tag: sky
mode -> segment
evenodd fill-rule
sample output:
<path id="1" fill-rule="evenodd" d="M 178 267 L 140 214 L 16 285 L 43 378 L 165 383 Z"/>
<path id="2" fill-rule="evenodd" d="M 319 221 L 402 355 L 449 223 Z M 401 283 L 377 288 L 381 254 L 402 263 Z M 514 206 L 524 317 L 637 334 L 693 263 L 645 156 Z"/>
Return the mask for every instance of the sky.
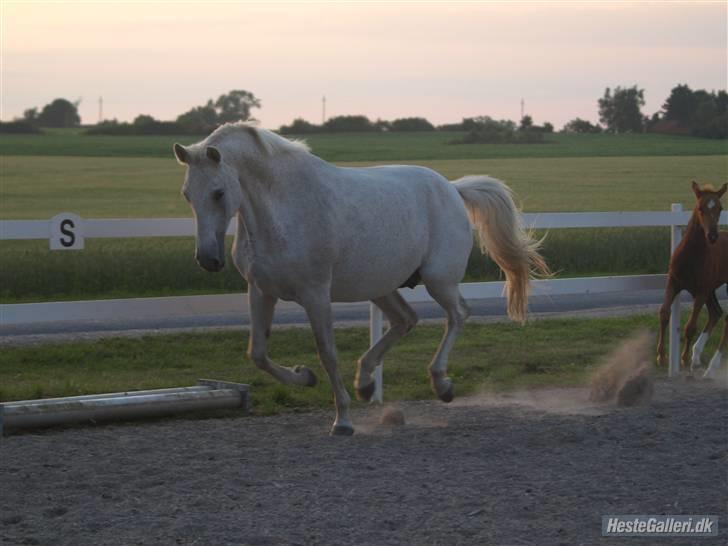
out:
<path id="1" fill-rule="evenodd" d="M 6 121 L 60 97 L 77 101 L 84 125 L 99 121 L 99 98 L 103 96 L 103 118 L 130 121 L 142 113 L 165 121 L 234 89 L 250 90 L 263 104 L 252 112 L 264 127 L 276 128 L 299 117 L 318 124 L 322 119 L 322 97 L 326 96 L 326 116 L 363 114 L 374 120 L 421 116 L 436 124 L 457 122 L 466 117 L 486 115 L 499 119 L 520 119 L 521 99 L 536 123 L 551 122 L 558 128 L 575 117 L 598 121 L 597 101 L 607 87 L 636 85 L 645 90 L 645 115 L 658 111 L 674 86 L 684 82 L 694 89 L 726 89 L 728 2 L 361 2 L 119 2 L 45 2 L 0 0 L 0 119 Z"/>

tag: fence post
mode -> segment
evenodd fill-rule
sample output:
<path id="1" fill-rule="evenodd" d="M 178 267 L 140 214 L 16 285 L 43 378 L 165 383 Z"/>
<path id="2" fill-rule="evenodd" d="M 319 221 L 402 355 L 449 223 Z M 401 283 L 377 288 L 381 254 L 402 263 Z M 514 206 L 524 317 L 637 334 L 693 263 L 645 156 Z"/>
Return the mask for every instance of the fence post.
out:
<path id="1" fill-rule="evenodd" d="M 383 322 L 383 316 L 382 312 L 374 303 L 370 303 L 370 346 L 372 346 L 380 340 L 382 336 Z M 372 402 L 383 403 L 383 369 L 382 364 L 375 367 L 374 375 L 375 387 L 375 391 L 372 397 Z"/>
<path id="2" fill-rule="evenodd" d="M 680 363 L 680 325 L 681 303 L 681 296 L 679 293 L 672 303 L 669 324 L 669 354 L 668 377 L 676 377 L 679 375 Z M 682 227 L 673 220 L 671 227 L 671 250 L 670 257 L 674 253 L 682 238 Z M 684 211 L 681 203 L 673 203 L 670 210 L 674 213 L 678 213 Z"/>

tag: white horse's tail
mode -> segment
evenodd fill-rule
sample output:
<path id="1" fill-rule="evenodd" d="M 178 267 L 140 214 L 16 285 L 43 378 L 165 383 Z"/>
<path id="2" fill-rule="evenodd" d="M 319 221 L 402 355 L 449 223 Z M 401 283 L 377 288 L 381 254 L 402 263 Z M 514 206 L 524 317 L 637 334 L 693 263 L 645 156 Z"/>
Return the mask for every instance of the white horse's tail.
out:
<path id="1" fill-rule="evenodd" d="M 522 323 L 526 320 L 530 278 L 537 274 L 547 276 L 551 274 L 543 258 L 538 252 L 541 242 L 535 239 L 523 226 L 520 214 L 514 202 L 510 188 L 498 180 L 485 176 L 467 176 L 453 182 L 464 201 L 469 218 L 479 234 L 481 252 L 490 256 L 504 272 L 506 277 L 506 291 L 508 315 L 512 319 Z"/>

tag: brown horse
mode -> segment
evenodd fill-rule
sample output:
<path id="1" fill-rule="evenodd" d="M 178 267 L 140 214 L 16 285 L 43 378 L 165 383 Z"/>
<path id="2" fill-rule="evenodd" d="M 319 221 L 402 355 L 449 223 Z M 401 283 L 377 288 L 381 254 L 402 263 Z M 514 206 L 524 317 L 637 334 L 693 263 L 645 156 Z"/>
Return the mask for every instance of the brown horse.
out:
<path id="1" fill-rule="evenodd" d="M 723 313 L 715 293 L 717 289 L 728 282 L 728 232 L 720 232 L 718 228 L 719 218 L 722 212 L 721 197 L 725 194 L 728 184 L 724 184 L 717 192 L 710 184 L 701 189 L 696 182 L 692 182 L 692 188 L 697 200 L 685 234 L 670 260 L 667 285 L 663 304 L 660 310 L 660 328 L 657 352 L 658 364 L 665 364 L 664 335 L 670 316 L 670 308 L 675 297 L 683 290 L 688 291 L 694 299 L 692 313 L 685 329 L 685 339 L 686 343 L 681 355 L 682 367 L 689 367 L 691 374 L 693 368 L 700 365 L 700 355 L 713 329 L 720 319 Z M 725 352 L 728 335 L 728 319 L 725 320 L 725 328 L 717 351 L 711 360 L 704 377 L 713 377 L 720 365 L 722 356 Z M 690 360 L 689 349 L 695 332 L 698 317 L 703 305 L 707 305 L 709 316 L 706 326 L 693 347 L 692 360 Z"/>

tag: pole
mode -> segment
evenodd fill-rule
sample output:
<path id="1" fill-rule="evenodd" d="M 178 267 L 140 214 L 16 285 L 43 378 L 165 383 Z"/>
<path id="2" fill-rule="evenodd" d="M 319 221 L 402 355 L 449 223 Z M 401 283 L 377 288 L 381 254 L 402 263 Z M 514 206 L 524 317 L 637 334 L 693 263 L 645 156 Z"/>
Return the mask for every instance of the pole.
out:
<path id="1" fill-rule="evenodd" d="M 668 375 L 670 378 L 679 376 L 680 358 L 680 323 L 681 297 L 679 293 L 674 300 L 671 307 L 669 326 L 669 360 Z M 671 227 L 671 257 L 682 239 L 682 228 L 675 219 Z M 672 203 L 671 208 L 672 213 L 679 213 L 683 211 L 682 204 L 678 203 Z"/>
<path id="2" fill-rule="evenodd" d="M 371 303 L 370 306 L 370 346 L 372 346 L 378 342 L 382 337 L 383 321 L 383 316 L 382 312 L 375 304 Z M 375 391 L 371 401 L 382 403 L 383 401 L 383 367 L 382 364 L 376 366 L 374 373 Z"/>

